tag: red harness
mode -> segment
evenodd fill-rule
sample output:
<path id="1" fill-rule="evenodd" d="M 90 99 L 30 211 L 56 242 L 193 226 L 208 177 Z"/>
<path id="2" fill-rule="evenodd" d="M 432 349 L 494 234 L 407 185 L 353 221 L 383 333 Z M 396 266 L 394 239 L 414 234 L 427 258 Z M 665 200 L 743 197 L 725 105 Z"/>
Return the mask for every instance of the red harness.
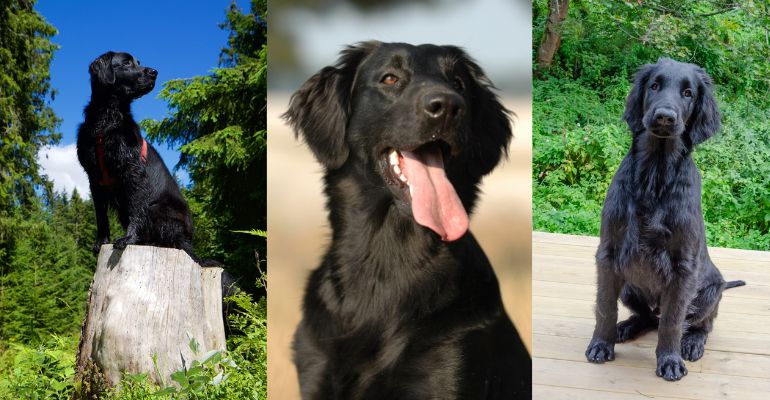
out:
<path id="1" fill-rule="evenodd" d="M 105 162 L 104 149 L 104 133 L 100 133 L 96 135 L 96 153 L 98 165 L 101 172 L 101 178 L 98 183 L 102 186 L 108 186 L 113 184 L 118 180 L 115 178 L 110 176 Z M 146 141 L 142 137 L 142 141 L 140 157 L 142 163 L 146 164 L 147 160 L 147 154 L 148 146 Z"/>

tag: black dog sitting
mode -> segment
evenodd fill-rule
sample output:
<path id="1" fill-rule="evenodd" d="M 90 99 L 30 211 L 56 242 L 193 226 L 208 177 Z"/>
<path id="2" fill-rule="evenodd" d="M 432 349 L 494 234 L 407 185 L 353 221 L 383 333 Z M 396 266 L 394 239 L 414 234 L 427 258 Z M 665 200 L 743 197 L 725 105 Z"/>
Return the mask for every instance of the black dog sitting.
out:
<path id="1" fill-rule="evenodd" d="M 683 358 L 694 362 L 703 356 L 707 336 L 712 329 L 723 289 L 746 284 L 742 281 L 726 282 L 709 257 L 701 207 L 701 177 L 691 155 L 694 147 L 715 134 L 720 128 L 719 112 L 711 91 L 712 81 L 703 69 L 695 65 L 661 58 L 657 63 L 643 66 L 636 74 L 634 86 L 628 97 L 624 116 L 633 134 L 632 147 L 622 162 L 608 191 L 602 213 L 600 244 L 596 256 L 598 279 L 595 331 L 586 353 L 587 361 L 599 363 L 614 360 L 614 344 L 635 338 L 645 331 L 658 328 L 657 361 L 656 375 L 670 381 L 681 379 L 687 372 Z M 618 297 L 632 312 L 632 317 L 616 325 Z"/>
<path id="2" fill-rule="evenodd" d="M 198 261 L 192 253 L 192 221 L 190 211 L 177 185 L 156 150 L 142 138 L 139 127 L 133 119 L 130 108 L 131 102 L 154 89 L 157 71 L 151 68 L 141 66 L 135 58 L 126 53 L 107 52 L 92 62 L 89 68 L 92 91 L 91 99 L 84 112 L 86 120 L 79 126 L 77 142 L 78 159 L 88 176 L 97 219 L 97 238 L 93 250 L 97 253 L 102 245 L 111 241 L 107 212 L 108 205 L 116 210 L 127 235 L 115 241 L 114 248 L 123 249 L 130 244 L 142 244 L 182 249 Z"/>

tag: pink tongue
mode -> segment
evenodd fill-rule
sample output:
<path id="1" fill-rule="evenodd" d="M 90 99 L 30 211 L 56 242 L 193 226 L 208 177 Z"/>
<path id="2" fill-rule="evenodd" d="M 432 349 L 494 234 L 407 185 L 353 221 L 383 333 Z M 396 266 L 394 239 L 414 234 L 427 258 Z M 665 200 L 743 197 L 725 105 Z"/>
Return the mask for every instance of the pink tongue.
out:
<path id="1" fill-rule="evenodd" d="M 412 213 L 417 223 L 434 231 L 445 241 L 453 241 L 464 235 L 468 228 L 468 216 L 456 192 L 446 176 L 444 169 L 441 151 L 437 148 L 417 152 L 401 151 L 403 158 L 402 170 L 409 182 L 410 192 L 412 199 Z"/>

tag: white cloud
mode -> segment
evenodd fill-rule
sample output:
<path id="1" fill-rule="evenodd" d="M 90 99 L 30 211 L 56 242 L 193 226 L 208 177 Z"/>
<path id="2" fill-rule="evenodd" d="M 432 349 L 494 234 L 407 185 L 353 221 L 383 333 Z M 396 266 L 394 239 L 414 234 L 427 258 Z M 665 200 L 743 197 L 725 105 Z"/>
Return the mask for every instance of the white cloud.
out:
<path id="1" fill-rule="evenodd" d="M 69 145 L 48 147 L 42 148 L 37 155 L 38 162 L 42 169 L 41 174 L 47 175 L 54 185 L 54 188 L 58 193 L 63 191 L 69 194 L 76 188 L 82 198 L 90 198 L 90 193 L 88 179 L 77 159 L 76 146 L 74 143 Z"/>

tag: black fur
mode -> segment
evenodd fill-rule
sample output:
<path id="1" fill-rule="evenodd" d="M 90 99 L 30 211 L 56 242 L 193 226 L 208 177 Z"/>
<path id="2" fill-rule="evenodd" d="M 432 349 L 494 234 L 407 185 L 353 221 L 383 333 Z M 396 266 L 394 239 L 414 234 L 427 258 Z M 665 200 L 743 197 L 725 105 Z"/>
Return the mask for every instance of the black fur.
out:
<path id="1" fill-rule="evenodd" d="M 503 308 L 497 280 L 487 258 L 469 231 L 455 241 L 442 241 L 438 234 L 416 223 L 408 206 L 408 197 L 387 172 L 387 149 L 413 149 L 432 145 L 443 146 L 446 173 L 466 210 L 471 210 L 477 199 L 479 182 L 499 161 L 512 137 L 507 112 L 499 102 L 481 68 L 457 47 L 368 42 L 345 49 L 336 65 L 326 67 L 310 78 L 293 96 L 286 118 L 325 168 L 325 189 L 333 238 L 321 265 L 310 276 L 304 301 L 304 317 L 295 335 L 294 348 L 303 399 L 514 399 L 531 397 L 531 359 Z"/>
<path id="2" fill-rule="evenodd" d="M 720 129 L 720 117 L 712 91 L 712 80 L 701 67 L 664 58 L 640 68 L 635 77 L 634 87 L 628 97 L 624 116 L 633 134 L 632 146 L 615 175 L 607 194 L 602 214 L 600 243 L 596 256 L 598 279 L 595 332 L 585 354 L 589 361 L 599 363 L 614 360 L 614 343 L 630 340 L 651 329 L 658 329 L 657 362 L 656 374 L 670 381 L 681 379 L 687 372 L 683 358 L 694 362 L 702 357 L 707 336 L 712 329 L 722 292 L 726 288 L 744 285 L 742 281 L 726 282 L 708 255 L 701 205 L 701 185 L 699 172 L 691 157 L 694 146 L 714 135 Z M 618 297 L 632 312 L 632 317 L 616 325 Z"/>
<path id="3" fill-rule="evenodd" d="M 131 102 L 149 92 L 154 88 L 157 71 L 151 68 L 143 67 L 130 54 L 107 52 L 92 62 L 89 68 L 92 91 L 91 99 L 84 111 L 85 120 L 78 129 L 77 146 L 78 158 L 88 176 L 97 219 L 97 238 L 93 250 L 98 252 L 102 244 L 110 242 L 110 232 L 107 214 L 108 206 L 117 211 L 121 223 L 127 234 L 115 241 L 114 248 L 122 249 L 131 244 L 141 244 L 182 249 L 199 261 L 192 253 L 192 222 L 189 209 L 177 185 L 156 150 L 148 142 L 146 162 L 141 160 L 142 139 L 139 127 L 132 117 L 130 106 Z M 96 141 L 100 134 L 103 138 L 104 164 L 110 177 L 115 178 L 112 183 L 100 184 L 105 174 L 100 167 Z"/>

